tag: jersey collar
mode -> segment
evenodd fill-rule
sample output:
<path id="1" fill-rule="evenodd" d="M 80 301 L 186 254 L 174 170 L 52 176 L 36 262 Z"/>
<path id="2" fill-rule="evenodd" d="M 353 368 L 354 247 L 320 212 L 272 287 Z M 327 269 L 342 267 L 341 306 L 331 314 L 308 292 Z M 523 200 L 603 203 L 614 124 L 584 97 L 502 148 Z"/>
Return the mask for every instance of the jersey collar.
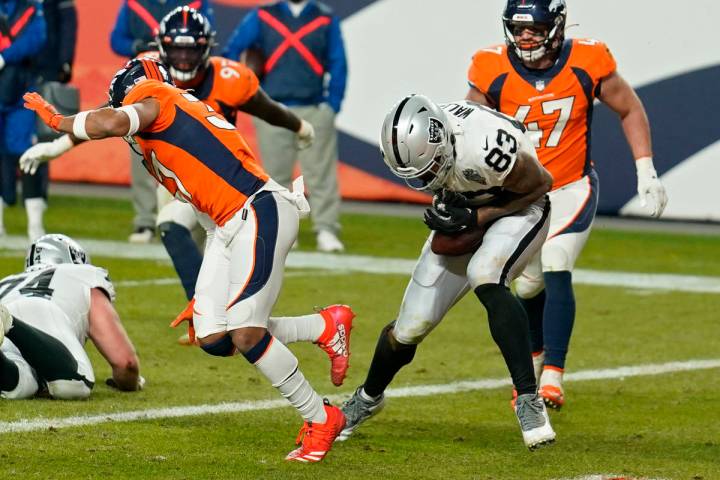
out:
<path id="1" fill-rule="evenodd" d="M 567 63 L 573 46 L 571 39 L 565 39 L 559 53 L 558 58 L 553 66 L 544 70 L 535 70 L 527 68 L 517 56 L 508 49 L 507 54 L 511 64 L 516 73 L 537 90 L 541 91 L 560 73 Z M 543 88 L 538 88 L 541 84 Z"/>

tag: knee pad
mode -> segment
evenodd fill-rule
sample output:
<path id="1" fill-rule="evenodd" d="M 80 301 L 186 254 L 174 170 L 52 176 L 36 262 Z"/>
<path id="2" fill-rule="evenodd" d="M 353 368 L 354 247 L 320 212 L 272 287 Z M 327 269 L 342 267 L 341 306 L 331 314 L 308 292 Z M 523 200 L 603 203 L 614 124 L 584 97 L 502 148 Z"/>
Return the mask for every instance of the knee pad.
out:
<path id="1" fill-rule="evenodd" d="M 544 289 L 544 282 L 542 277 L 532 278 L 523 274 L 515 280 L 515 290 L 518 297 L 524 299 L 534 298 L 536 296 Z"/>
<path id="2" fill-rule="evenodd" d="M 420 319 L 416 318 L 411 322 L 405 322 L 398 328 L 395 321 L 384 328 L 382 334 L 387 334 L 392 327 L 394 331 L 393 336 L 399 345 L 416 345 L 422 342 L 424 339 L 437 323 L 434 322 L 428 319 Z"/>
<path id="3" fill-rule="evenodd" d="M 48 390 L 52 398 L 62 400 L 82 400 L 86 399 L 90 396 L 92 388 L 82 381 L 78 380 L 56 380 L 48 382 Z"/>
<path id="4" fill-rule="evenodd" d="M 544 272 L 553 271 L 572 271 L 574 264 L 574 257 L 569 250 L 572 242 L 564 242 L 561 234 L 545 244 L 542 250 L 542 263 Z"/>
<path id="5" fill-rule="evenodd" d="M 225 335 L 225 336 L 218 340 L 212 343 L 208 344 L 201 344 L 201 348 L 207 353 L 214 356 L 225 357 L 234 355 L 235 347 L 229 335 Z"/>

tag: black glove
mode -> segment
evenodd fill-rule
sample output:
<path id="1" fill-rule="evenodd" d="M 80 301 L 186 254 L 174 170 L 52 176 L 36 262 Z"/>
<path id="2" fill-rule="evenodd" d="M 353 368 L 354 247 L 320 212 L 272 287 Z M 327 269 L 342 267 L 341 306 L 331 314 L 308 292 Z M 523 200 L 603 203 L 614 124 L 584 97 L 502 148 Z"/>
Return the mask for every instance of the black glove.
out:
<path id="1" fill-rule="evenodd" d="M 443 189 L 436 193 L 433 197 L 432 206 L 437 209 L 442 209 L 446 206 L 459 207 L 469 207 L 469 199 L 461 193 Z"/>
<path id="2" fill-rule="evenodd" d="M 458 234 L 477 226 L 477 210 L 469 207 L 457 207 L 444 204 L 427 208 L 424 214 L 424 223 L 432 230 L 449 235 Z"/>

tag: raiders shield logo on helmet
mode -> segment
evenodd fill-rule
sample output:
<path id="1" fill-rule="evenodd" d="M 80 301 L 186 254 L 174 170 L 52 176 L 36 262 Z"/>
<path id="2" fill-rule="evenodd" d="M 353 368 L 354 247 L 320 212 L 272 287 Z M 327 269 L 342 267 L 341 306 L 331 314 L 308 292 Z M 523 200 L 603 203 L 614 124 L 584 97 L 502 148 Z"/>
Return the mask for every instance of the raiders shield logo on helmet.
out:
<path id="1" fill-rule="evenodd" d="M 436 118 L 431 117 L 429 118 L 428 135 L 428 143 L 433 144 L 438 144 L 442 143 L 444 136 L 444 128 L 442 123 Z"/>

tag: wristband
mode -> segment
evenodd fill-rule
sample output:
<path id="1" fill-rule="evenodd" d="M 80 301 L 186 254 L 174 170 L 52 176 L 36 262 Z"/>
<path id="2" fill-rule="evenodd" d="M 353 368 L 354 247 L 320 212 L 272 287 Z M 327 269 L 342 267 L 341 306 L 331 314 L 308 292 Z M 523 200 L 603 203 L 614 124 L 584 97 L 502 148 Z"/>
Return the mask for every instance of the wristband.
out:
<path id="1" fill-rule="evenodd" d="M 130 124 L 129 130 L 125 136 L 131 136 L 135 134 L 139 129 L 140 125 L 140 121 L 139 116 L 136 109 L 131 105 L 127 105 L 115 109 L 118 111 L 122 111 L 128 116 Z"/>
<path id="2" fill-rule="evenodd" d="M 78 113 L 75 117 L 73 123 L 73 134 L 76 138 L 84 140 L 90 140 L 85 127 L 87 115 L 91 112 L 87 111 L 83 111 Z"/>

